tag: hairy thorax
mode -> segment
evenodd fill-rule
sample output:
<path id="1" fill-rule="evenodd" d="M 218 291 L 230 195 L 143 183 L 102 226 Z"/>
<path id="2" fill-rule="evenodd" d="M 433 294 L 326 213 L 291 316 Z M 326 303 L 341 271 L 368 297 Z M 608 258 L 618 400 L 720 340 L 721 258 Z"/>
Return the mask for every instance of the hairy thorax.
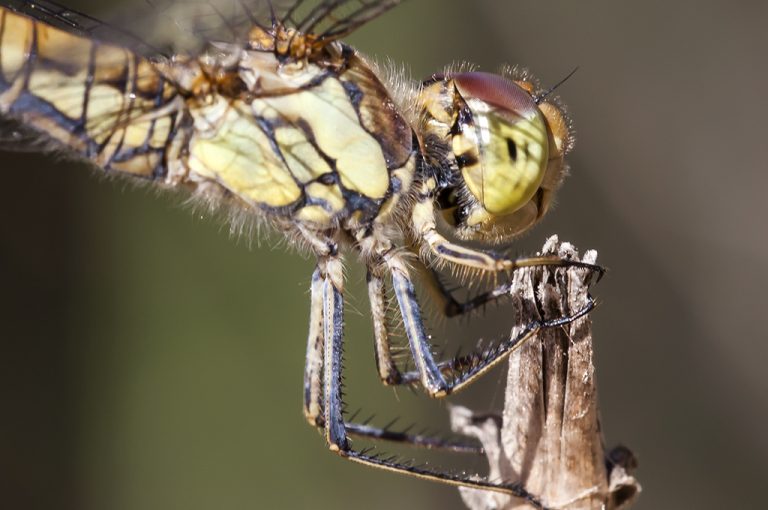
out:
<path id="1" fill-rule="evenodd" d="M 338 228 L 353 232 L 391 221 L 398 204 L 413 182 L 416 164 L 413 130 L 400 114 L 385 88 L 362 58 L 348 47 L 336 42 L 318 54 L 302 59 L 282 59 L 269 49 L 247 49 L 226 45 L 213 45 L 206 54 L 194 61 L 171 64 L 167 70 L 192 91 L 185 104 L 191 121 L 179 170 L 187 184 L 209 193 L 215 192 L 276 219 L 290 220 L 314 231 Z"/>

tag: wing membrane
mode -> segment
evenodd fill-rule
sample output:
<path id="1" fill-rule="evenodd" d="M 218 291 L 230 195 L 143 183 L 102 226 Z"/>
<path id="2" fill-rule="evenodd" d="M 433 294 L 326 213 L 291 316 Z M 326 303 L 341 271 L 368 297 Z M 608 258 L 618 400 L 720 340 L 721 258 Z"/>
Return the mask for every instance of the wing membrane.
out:
<path id="1" fill-rule="evenodd" d="M 319 45 L 344 37 L 366 23 L 399 4 L 402 0 L 152 0 L 134 1 L 131 6 L 117 7 L 108 20 L 102 21 L 89 14 L 72 9 L 52 0 L 1 0 L 0 5 L 75 34 L 125 46 L 145 56 L 181 53 L 198 54 L 211 42 L 243 43 L 252 25 L 269 27 L 276 21 L 307 34 L 314 34 Z"/>
<path id="2" fill-rule="evenodd" d="M 0 5 L 13 11 L 30 17 L 73 34 L 127 47 L 140 54 L 147 56 L 164 53 L 161 49 L 152 45 L 148 40 L 131 31 L 129 27 L 105 22 L 85 13 L 68 8 L 56 2 L 47 0 L 1 0 Z"/>
<path id="3" fill-rule="evenodd" d="M 298 0 L 291 7 L 282 18 L 283 23 L 289 26 L 293 26 L 301 32 L 315 34 L 321 40 L 331 41 L 346 36 L 361 26 L 399 4 L 401 0 L 330 0 L 317 3 Z"/>
<path id="4" fill-rule="evenodd" d="M 139 11 L 121 16 L 122 22 L 103 22 L 89 14 L 76 11 L 50 0 L 0 0 L 0 6 L 76 35 L 120 46 L 147 57 L 172 54 L 181 49 L 200 52 L 209 41 L 242 42 L 248 31 L 255 24 L 266 27 L 279 23 L 316 35 L 316 43 L 320 46 L 345 35 L 397 5 L 400 0 L 225 0 L 167 0 L 144 0 Z M 48 83 L 36 85 L 36 92 L 45 97 L 52 97 L 66 109 L 72 104 L 80 104 L 87 99 L 92 102 L 99 101 L 98 92 L 91 93 L 89 98 L 82 98 L 82 83 L 75 87 L 68 76 L 52 74 Z M 42 139 L 36 130 L 21 130 L 13 124 L 0 124 L 0 147 L 18 150 L 38 150 Z M 149 101 L 132 105 L 131 116 L 126 117 L 123 108 L 101 110 L 98 123 L 119 129 L 156 108 Z M 131 22 L 130 17 L 140 20 L 154 19 L 156 24 L 166 27 L 162 37 L 143 36 L 136 21 Z M 159 72 L 149 65 L 136 75 L 137 82 L 152 78 Z M 81 126 L 73 128 L 73 137 L 85 128 Z"/>

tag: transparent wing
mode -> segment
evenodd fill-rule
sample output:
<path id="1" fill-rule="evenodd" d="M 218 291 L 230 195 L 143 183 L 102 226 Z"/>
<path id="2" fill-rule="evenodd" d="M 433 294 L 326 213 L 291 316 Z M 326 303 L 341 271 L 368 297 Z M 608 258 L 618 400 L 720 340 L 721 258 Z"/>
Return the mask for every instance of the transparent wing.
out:
<path id="1" fill-rule="evenodd" d="M 299 0 L 294 2 L 281 19 L 285 25 L 296 27 L 301 33 L 315 34 L 320 40 L 329 41 L 346 36 L 361 26 L 399 4 L 401 0 L 330 0 L 319 2 L 314 2 Z"/>
<path id="2" fill-rule="evenodd" d="M 111 21 L 102 21 L 90 14 L 73 10 L 52 0 L 0 0 L 0 5 L 7 8 L 73 34 L 117 45 L 146 57 L 169 56 L 181 51 L 192 53 L 202 51 L 210 41 L 238 42 L 246 40 L 247 33 L 255 24 L 269 29 L 276 22 L 316 36 L 314 44 L 320 46 L 350 33 L 398 4 L 399 0 L 129 0 L 132 5 L 118 8 Z M 19 125 L 17 121 L 6 121 L 0 124 L 0 149 L 37 151 L 49 147 L 40 131 Z M 82 90 L 71 86 L 68 77 L 51 75 L 49 83 L 37 86 L 38 93 L 55 97 L 57 101 L 70 105 L 82 100 Z M 118 128 L 132 122 L 135 118 L 125 116 L 122 106 L 113 110 L 100 110 L 100 119 L 91 119 L 107 126 Z M 156 108 L 149 101 L 132 105 L 131 112 L 140 117 Z M 149 66 L 144 66 L 137 76 L 137 82 L 150 81 L 158 73 Z M 92 102 L 100 100 L 99 93 L 92 93 L 88 99 Z M 82 126 L 73 123 L 72 132 L 77 135 Z"/>
<path id="3" fill-rule="evenodd" d="M 127 5 L 115 6 L 103 21 L 88 13 L 74 10 L 54 1 L 46 0 L 0 0 L 0 5 L 73 33 L 125 46 L 145 56 L 158 55 L 170 56 L 176 53 L 198 54 L 211 42 L 243 43 L 254 24 L 268 29 L 276 22 L 316 36 L 317 44 L 321 46 L 349 34 L 361 26 L 399 4 L 402 0 L 131 0 Z"/>
<path id="4" fill-rule="evenodd" d="M 197 52 L 210 41 L 216 41 L 237 43 L 245 41 L 248 32 L 252 26 L 257 25 L 267 29 L 277 23 L 296 29 L 302 33 L 315 35 L 320 46 L 349 34 L 361 26 L 399 4 L 402 0 L 145 0 L 151 3 L 157 15 L 164 20 L 160 28 L 168 35 L 168 27 L 176 27 L 176 40 L 170 43 L 177 51 Z M 163 46 L 168 46 L 169 42 L 164 40 Z"/>
<path id="5" fill-rule="evenodd" d="M 74 34 L 127 47 L 140 54 L 147 56 L 163 53 L 162 49 L 154 46 L 146 39 L 136 33 L 132 32 L 129 25 L 122 26 L 117 23 L 108 23 L 83 12 L 76 11 L 56 2 L 47 0 L 0 0 L 0 5 L 14 11 Z"/>

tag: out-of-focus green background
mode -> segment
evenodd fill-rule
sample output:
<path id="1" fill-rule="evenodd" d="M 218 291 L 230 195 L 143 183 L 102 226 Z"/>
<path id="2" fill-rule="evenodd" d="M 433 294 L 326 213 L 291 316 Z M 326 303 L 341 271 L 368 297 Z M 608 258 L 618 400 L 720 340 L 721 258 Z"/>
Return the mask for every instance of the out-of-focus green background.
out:
<path id="1" fill-rule="evenodd" d="M 762 508 L 764 479 L 768 462 L 766 340 L 768 142 L 767 3 L 756 1 L 635 1 L 409 0 L 350 39 L 364 52 L 408 64 L 415 77 L 425 76 L 451 62 L 469 59 L 488 71 L 503 63 L 524 63 L 546 83 L 554 83 L 576 66 L 581 69 L 559 92 L 569 107 L 579 134 L 570 176 L 559 196 L 558 208 L 518 245 L 521 252 L 534 250 L 553 232 L 583 248 L 596 248 L 611 271 L 595 291 L 603 306 L 594 314 L 602 417 L 608 444 L 626 443 L 638 454 L 644 491 L 637 509 Z M 103 510 L 312 508 L 463 509 L 455 489 L 353 466 L 326 452 L 321 437 L 304 423 L 300 409 L 311 262 L 267 242 L 250 250 L 247 240 L 232 241 L 220 221 L 192 215 L 176 199 L 98 178 L 81 166 L 31 154 L 1 154 L 2 200 L 0 207 L 0 507 L 11 509 Z M 432 423 L 446 420 L 443 404 L 380 388 L 375 375 L 362 273 L 352 268 L 347 333 L 351 406 Z M 498 372 L 485 387 L 493 394 Z"/>

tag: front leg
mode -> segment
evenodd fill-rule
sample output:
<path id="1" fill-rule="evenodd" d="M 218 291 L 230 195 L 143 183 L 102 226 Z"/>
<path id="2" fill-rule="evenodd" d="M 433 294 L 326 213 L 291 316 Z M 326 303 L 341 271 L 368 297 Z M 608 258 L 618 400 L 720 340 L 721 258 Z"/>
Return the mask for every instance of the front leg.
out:
<path id="1" fill-rule="evenodd" d="M 411 229 L 416 238 L 426 249 L 438 265 L 450 265 L 492 273 L 505 272 L 510 272 L 523 267 L 542 266 L 557 266 L 580 267 L 592 270 L 601 276 L 605 271 L 601 266 L 551 255 L 516 258 L 512 258 L 496 253 L 466 247 L 448 240 L 438 231 L 435 216 L 435 182 L 427 181 L 422 184 L 411 213 Z"/>
<path id="2" fill-rule="evenodd" d="M 421 260 L 411 261 L 411 265 L 418 273 L 418 281 L 423 284 L 428 292 L 428 296 L 437 309 L 447 318 L 452 318 L 467 315 L 490 304 L 495 303 L 509 297 L 512 289 L 512 283 L 497 284 L 491 289 L 464 300 L 458 300 L 442 281 L 439 274 L 435 268 L 429 267 Z"/>

